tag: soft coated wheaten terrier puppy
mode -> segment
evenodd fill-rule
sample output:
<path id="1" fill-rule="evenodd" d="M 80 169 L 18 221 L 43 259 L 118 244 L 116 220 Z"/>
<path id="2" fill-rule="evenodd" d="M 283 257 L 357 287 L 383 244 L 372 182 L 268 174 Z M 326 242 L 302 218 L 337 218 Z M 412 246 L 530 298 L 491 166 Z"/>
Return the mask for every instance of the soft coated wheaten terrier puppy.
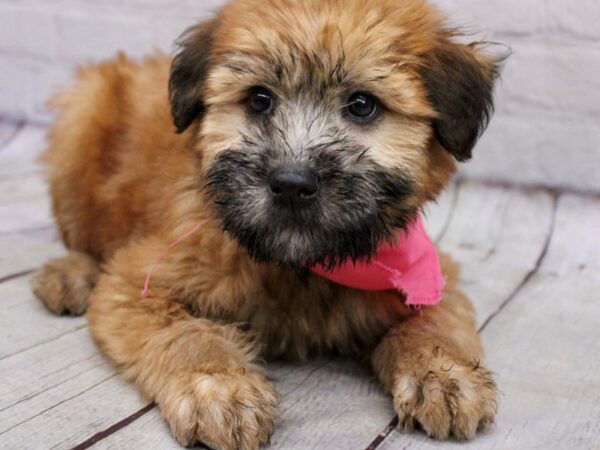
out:
<path id="1" fill-rule="evenodd" d="M 123 375 L 158 405 L 177 440 L 184 445 L 201 442 L 218 449 L 255 449 L 270 438 L 279 397 L 258 366 L 261 358 L 280 357 L 303 359 L 318 353 L 335 352 L 369 361 L 384 389 L 391 394 L 401 427 L 409 431 L 417 422 L 431 437 L 469 439 L 495 418 L 496 387 L 489 372 L 479 363 L 482 353 L 471 304 L 457 288 L 457 270 L 447 257 L 440 257 L 446 282 L 440 303 L 415 310 L 410 304 L 435 303 L 440 299 L 420 297 L 413 292 L 441 289 L 438 256 L 428 254 L 430 274 L 409 259 L 403 263 L 408 275 L 395 271 L 394 287 L 366 289 L 335 280 L 334 270 L 389 268 L 377 258 L 384 246 L 404 258 L 398 239 L 423 239 L 418 211 L 444 188 L 455 168 L 455 160 L 467 160 L 492 111 L 492 90 L 500 62 L 482 52 L 480 44 L 460 45 L 435 9 L 421 0 L 233 0 L 212 20 L 186 31 L 175 59 L 161 55 L 137 64 L 120 55 L 116 60 L 81 70 L 77 84 L 54 99 L 59 112 L 46 156 L 54 210 L 69 256 L 49 262 L 37 279 L 36 294 L 55 313 L 87 314 L 94 339 Z"/>

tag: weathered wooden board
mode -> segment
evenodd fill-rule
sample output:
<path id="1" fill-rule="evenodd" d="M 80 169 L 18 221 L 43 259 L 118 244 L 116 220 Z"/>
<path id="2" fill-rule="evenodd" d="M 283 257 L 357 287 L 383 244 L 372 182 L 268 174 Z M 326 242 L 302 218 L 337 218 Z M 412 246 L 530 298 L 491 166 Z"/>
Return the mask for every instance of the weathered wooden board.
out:
<path id="1" fill-rule="evenodd" d="M 515 291 L 535 267 L 551 234 L 555 201 L 552 195 L 543 190 L 527 190 L 498 186 L 490 186 L 479 183 L 465 181 L 461 185 L 452 219 L 440 242 L 441 249 L 450 255 L 461 264 L 461 287 L 476 305 L 479 325 L 484 323 Z"/>
<path id="2" fill-rule="evenodd" d="M 11 375 L 4 376 L 0 388 L 0 441 L 3 447 L 13 449 L 70 448 L 123 418 L 118 416 L 119 410 L 134 411 L 143 407 L 146 403 L 129 384 L 116 375 L 112 367 L 99 352 L 89 337 L 87 329 L 81 329 L 0 361 L 0 373 Z"/>
<path id="3" fill-rule="evenodd" d="M 85 318 L 59 318 L 47 311 L 40 301 L 33 296 L 31 284 L 32 280 L 31 276 L 15 278 L 0 284 L 0 361 L 8 356 L 53 340 L 86 326 Z"/>
<path id="4" fill-rule="evenodd" d="M 0 179 L 0 280 L 11 276 L 38 268 L 50 258 L 62 255 L 66 252 L 59 240 L 51 215 L 49 201 L 44 184 L 39 174 L 31 173 L 18 178 Z"/>
<path id="5" fill-rule="evenodd" d="M 52 391 L 58 387 L 62 388 L 73 384 L 66 381 L 73 379 L 75 375 L 89 372 L 91 367 L 97 367 L 99 353 L 93 345 L 88 345 L 87 330 L 81 329 L 54 339 L 50 339 L 45 343 L 11 356 L 5 357 L 0 360 L 0 367 L 3 373 L 10 373 L 11 377 L 4 378 L 0 391 L 0 432 L 4 432 L 17 424 L 35 416 L 41 411 L 54 405 L 56 400 L 62 400 L 67 397 L 57 397 Z M 104 373 L 99 378 L 105 378 L 113 373 Z"/>
<path id="6" fill-rule="evenodd" d="M 51 215 L 49 199 L 41 168 L 36 161 L 45 144 L 45 129 L 33 126 L 21 127 L 0 152 L 0 280 L 38 268 L 49 258 L 58 256 L 64 253 L 62 246 L 58 241 Z"/>
<path id="7" fill-rule="evenodd" d="M 41 168 L 37 162 L 38 157 L 45 147 L 46 143 L 46 129 L 38 126 L 25 125 L 18 130 L 17 134 L 10 139 L 7 144 L 3 146 L 0 152 L 0 180 L 12 177 L 19 177 L 25 174 L 40 172 Z"/>
<path id="8" fill-rule="evenodd" d="M 23 232 L 50 227 L 53 223 L 53 219 L 48 195 L 46 182 L 40 173 L 27 173 L 19 176 L 0 178 L 0 228 L 0 236 L 12 233 Z"/>
<path id="9" fill-rule="evenodd" d="M 5 147 L 8 142 L 13 138 L 20 128 L 19 124 L 7 122 L 0 122 L 0 151 L 2 151 L 2 148 Z"/>
<path id="10" fill-rule="evenodd" d="M 425 227 L 432 240 L 439 241 L 445 232 L 453 216 L 460 187 L 460 182 L 452 181 L 449 185 L 441 194 L 435 203 L 430 203 L 424 207 L 423 214 Z"/>
<path id="11" fill-rule="evenodd" d="M 0 236 L 0 281 L 10 278 L 17 274 L 20 274 L 40 268 L 43 263 L 49 259 L 63 255 L 65 251 L 61 242 L 57 240 L 55 230 L 51 228 L 47 229 L 33 230 L 27 234 L 14 233 Z"/>
<path id="12" fill-rule="evenodd" d="M 278 428 L 272 439 L 272 447 L 278 449 L 298 449 L 315 448 L 330 449 L 334 448 L 353 449 L 364 449 L 376 434 L 380 432 L 393 410 L 390 398 L 384 393 L 368 371 L 348 361 L 335 360 L 319 368 L 312 363 L 309 371 L 304 367 L 293 375 L 281 374 L 276 385 L 283 397 Z M 298 375 L 301 375 L 301 384 L 297 384 Z"/>
<path id="13" fill-rule="evenodd" d="M 119 430 L 100 441 L 92 447 L 95 450 L 103 449 L 118 450 L 127 448 L 131 449 L 136 448 L 154 448 L 164 450 L 179 450 L 182 448 L 172 436 L 167 424 L 161 416 L 158 408 L 153 406 L 152 410 L 142 416 L 124 428 Z"/>
<path id="14" fill-rule="evenodd" d="M 502 394 L 500 401 L 497 426 L 471 443 L 460 444 L 460 448 L 487 449 L 525 448 L 552 449 L 597 449 L 600 439 L 600 347 L 600 250 L 598 229 L 600 231 L 600 199 L 567 195 L 560 198 L 552 239 L 541 266 L 509 303 L 495 316 L 482 333 L 490 365 L 495 369 Z M 405 448 L 426 449 L 447 448 L 420 436 L 404 436 L 394 431 L 380 448 L 385 450 Z"/>
<path id="15" fill-rule="evenodd" d="M 392 413 L 391 401 L 382 391 L 366 370 L 349 361 L 333 360 L 319 360 L 301 365 L 278 364 L 271 366 L 268 371 L 282 397 L 276 431 L 273 435 L 270 448 L 277 449 L 337 448 L 352 449 L 363 449 L 382 428 Z M 97 444 L 94 448 L 116 449 L 121 448 L 178 448 L 156 407 L 151 412 Z"/>

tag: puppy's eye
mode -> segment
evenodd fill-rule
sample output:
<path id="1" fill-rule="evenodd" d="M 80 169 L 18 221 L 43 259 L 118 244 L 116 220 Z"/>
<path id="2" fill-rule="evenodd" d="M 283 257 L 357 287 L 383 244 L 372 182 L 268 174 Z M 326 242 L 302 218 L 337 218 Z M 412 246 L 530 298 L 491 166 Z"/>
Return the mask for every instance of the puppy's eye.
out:
<path id="1" fill-rule="evenodd" d="M 352 120 L 363 122 L 374 119 L 378 113 L 378 102 L 376 98 L 370 94 L 361 92 L 358 92 L 351 95 L 348 101 L 348 105 L 346 108 L 348 115 Z"/>
<path id="2" fill-rule="evenodd" d="M 258 114 L 265 114 L 269 113 L 272 109 L 273 105 L 273 97 L 270 91 L 265 88 L 259 87 L 255 87 L 250 90 L 248 100 L 248 106 L 251 111 Z"/>

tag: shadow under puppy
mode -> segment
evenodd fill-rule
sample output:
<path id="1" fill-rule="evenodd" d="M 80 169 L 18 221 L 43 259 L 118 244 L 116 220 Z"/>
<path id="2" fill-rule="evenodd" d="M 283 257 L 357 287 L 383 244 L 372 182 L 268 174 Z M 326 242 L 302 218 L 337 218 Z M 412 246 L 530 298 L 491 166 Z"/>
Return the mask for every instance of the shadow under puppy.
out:
<path id="1" fill-rule="evenodd" d="M 36 294 L 56 313 L 87 313 L 93 338 L 126 378 L 157 404 L 177 440 L 186 446 L 199 441 L 218 449 L 253 449 L 266 442 L 272 430 L 279 396 L 257 367 L 261 358 L 284 357 L 300 359 L 331 351 L 369 361 L 384 389 L 392 395 L 401 428 L 409 431 L 417 422 L 434 439 L 472 439 L 478 429 L 494 421 L 496 389 L 490 373 L 479 363 L 482 353 L 471 304 L 457 288 L 457 268 L 442 254 L 442 268 L 447 280 L 442 302 L 415 315 L 399 291 L 359 291 L 336 284 L 309 272 L 315 264 L 336 265 L 373 256 L 380 246 L 415 221 L 420 209 L 443 189 L 455 169 L 455 160 L 467 160 L 492 111 L 492 92 L 499 62 L 481 52 L 479 46 L 458 44 L 436 10 L 421 0 L 236 0 L 224 7 L 215 19 L 186 31 L 174 60 L 162 54 L 138 64 L 121 55 L 113 61 L 81 70 L 76 85 L 57 96 L 53 104 L 60 110 L 46 155 L 54 212 L 70 255 L 49 262 L 37 278 Z M 148 299 L 140 295 L 147 273 L 159 254 L 173 241 L 209 216 L 206 227 L 172 250 L 155 270 Z"/>

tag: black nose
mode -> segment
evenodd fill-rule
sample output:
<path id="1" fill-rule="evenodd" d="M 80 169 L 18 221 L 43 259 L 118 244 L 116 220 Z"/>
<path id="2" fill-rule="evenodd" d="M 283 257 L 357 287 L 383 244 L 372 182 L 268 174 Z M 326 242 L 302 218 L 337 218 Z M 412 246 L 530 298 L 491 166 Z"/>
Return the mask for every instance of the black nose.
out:
<path id="1" fill-rule="evenodd" d="M 315 200 L 319 189 L 318 178 L 309 170 L 304 168 L 290 167 L 282 167 L 275 170 L 270 174 L 268 182 L 270 190 L 274 197 L 277 203 L 294 208 L 307 206 Z"/>

